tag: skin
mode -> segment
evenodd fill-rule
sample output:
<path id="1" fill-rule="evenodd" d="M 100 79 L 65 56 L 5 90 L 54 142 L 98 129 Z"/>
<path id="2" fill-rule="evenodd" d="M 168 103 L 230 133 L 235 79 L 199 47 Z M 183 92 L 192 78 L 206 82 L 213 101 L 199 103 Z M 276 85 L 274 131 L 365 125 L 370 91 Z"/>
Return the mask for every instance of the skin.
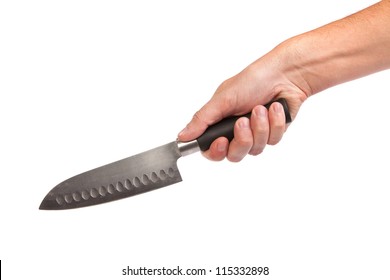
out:
<path id="1" fill-rule="evenodd" d="M 384 0 L 357 13 L 319 28 L 286 40 L 262 57 L 255 61 L 236 75 L 225 81 L 219 86 L 213 96 L 200 110 L 196 112 L 192 119 L 178 135 L 179 141 L 190 141 L 201 135 L 207 127 L 231 115 L 241 115 L 253 111 L 250 119 L 243 117 L 237 120 L 234 129 L 234 139 L 229 143 L 226 138 L 220 137 L 213 142 L 209 150 L 203 153 L 206 158 L 217 161 L 225 159 L 234 162 L 240 162 L 247 154 L 258 155 L 263 151 L 267 144 L 274 145 L 280 141 L 287 127 L 282 106 L 275 101 L 268 110 L 261 104 L 266 104 L 272 100 L 283 97 L 287 100 L 293 120 L 296 116 L 302 103 L 311 96 L 330 87 L 380 71 L 390 68 L 390 0 Z"/>

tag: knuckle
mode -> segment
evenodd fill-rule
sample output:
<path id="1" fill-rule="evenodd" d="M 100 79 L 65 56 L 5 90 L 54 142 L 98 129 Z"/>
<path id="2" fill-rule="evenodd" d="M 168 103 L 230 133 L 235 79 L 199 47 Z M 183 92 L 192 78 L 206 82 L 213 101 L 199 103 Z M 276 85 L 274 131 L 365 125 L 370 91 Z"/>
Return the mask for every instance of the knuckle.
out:
<path id="1" fill-rule="evenodd" d="M 202 110 L 198 110 L 193 116 L 192 121 L 196 126 L 199 126 L 203 128 L 207 128 L 209 125 L 209 124 L 206 120 L 204 116 L 204 114 Z"/>
<path id="2" fill-rule="evenodd" d="M 273 123 L 273 128 L 276 129 L 280 130 L 284 130 L 285 126 L 285 124 L 284 120 L 278 120 Z"/>
<path id="3" fill-rule="evenodd" d="M 236 143 L 240 146 L 249 147 L 253 145 L 253 139 L 248 137 L 244 137 L 246 138 L 240 138 L 236 139 Z"/>
<path id="4" fill-rule="evenodd" d="M 267 135 L 269 130 L 268 126 L 258 125 L 253 129 L 254 133 L 255 134 L 260 136 L 260 137 L 264 135 Z"/>
<path id="5" fill-rule="evenodd" d="M 193 116 L 193 120 L 201 122 L 204 122 L 201 116 L 202 115 L 200 110 L 198 110 Z"/>

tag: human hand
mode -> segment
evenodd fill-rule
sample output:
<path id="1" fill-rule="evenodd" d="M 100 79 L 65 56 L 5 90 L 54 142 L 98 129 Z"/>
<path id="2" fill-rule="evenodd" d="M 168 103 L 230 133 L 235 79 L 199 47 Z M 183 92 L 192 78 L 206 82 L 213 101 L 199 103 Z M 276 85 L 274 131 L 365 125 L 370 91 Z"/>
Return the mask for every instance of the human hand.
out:
<path id="1" fill-rule="evenodd" d="M 198 137 L 205 131 L 207 127 L 231 115 L 242 115 L 251 111 L 252 113 L 250 120 L 242 117 L 236 121 L 234 129 L 234 138 L 229 144 L 226 138 L 221 137 L 215 140 L 204 154 L 208 158 L 212 160 L 221 160 L 225 158 L 234 162 L 242 160 L 247 154 L 254 155 L 260 154 L 267 144 L 274 145 L 280 141 L 287 127 L 282 106 L 275 101 L 268 110 L 262 105 L 276 99 L 283 98 L 287 100 L 289 110 L 293 121 L 301 105 L 309 96 L 333 86 L 377 72 L 390 68 L 390 37 L 388 31 L 390 27 L 390 0 L 383 0 L 355 14 L 286 40 L 270 52 L 247 67 L 240 73 L 222 83 L 211 98 L 195 115 L 178 137 L 180 141 L 184 142 L 192 140 Z"/>
<path id="2" fill-rule="evenodd" d="M 231 115 L 241 115 L 253 111 L 250 119 L 243 117 L 238 119 L 234 127 L 234 139 L 229 143 L 227 139 L 223 137 L 216 139 L 211 145 L 208 151 L 203 153 L 206 158 L 217 161 L 226 158 L 230 161 L 237 162 L 243 159 L 247 154 L 258 155 L 262 152 L 267 144 L 273 145 L 279 142 L 287 128 L 283 106 L 277 102 L 273 103 L 268 110 L 262 105 L 279 98 L 286 98 L 292 118 L 294 119 L 302 102 L 307 98 L 307 94 L 295 83 L 299 78 L 288 79 L 292 71 L 283 72 L 278 61 L 270 55 L 262 58 L 252 64 L 237 75 L 227 80 L 220 85 L 211 99 L 194 115 L 192 119 L 178 136 L 179 140 L 184 142 L 192 140 L 198 137 L 211 125 Z"/>

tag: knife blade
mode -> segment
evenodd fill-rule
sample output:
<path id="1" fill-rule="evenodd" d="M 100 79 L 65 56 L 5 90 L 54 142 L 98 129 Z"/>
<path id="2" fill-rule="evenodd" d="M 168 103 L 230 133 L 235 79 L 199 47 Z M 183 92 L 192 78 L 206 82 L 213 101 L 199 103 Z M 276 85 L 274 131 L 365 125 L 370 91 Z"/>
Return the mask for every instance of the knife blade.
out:
<path id="1" fill-rule="evenodd" d="M 88 171 L 67 179 L 56 186 L 47 194 L 41 203 L 39 209 L 44 210 L 60 210 L 77 208 L 99 204 L 133 196 L 154 190 L 183 181 L 177 166 L 177 161 L 180 157 L 189 155 L 196 152 L 208 150 L 212 142 L 219 137 L 224 136 L 230 141 L 234 138 L 233 130 L 236 120 L 243 116 L 234 116 L 225 119 L 209 127 L 201 136 L 194 140 L 189 142 L 174 141 L 156 148 Z M 292 121 L 288 108 L 287 101 L 282 98 L 265 105 L 268 109 L 273 102 L 278 102 L 282 105 L 284 110 L 286 124 Z M 247 113 L 244 117 L 250 117 L 250 113 Z"/>

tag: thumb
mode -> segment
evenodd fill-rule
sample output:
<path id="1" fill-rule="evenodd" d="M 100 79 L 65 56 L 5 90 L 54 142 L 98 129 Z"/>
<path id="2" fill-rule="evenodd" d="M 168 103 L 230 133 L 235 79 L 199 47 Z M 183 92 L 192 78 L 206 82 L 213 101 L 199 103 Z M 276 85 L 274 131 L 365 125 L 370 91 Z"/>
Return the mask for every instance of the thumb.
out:
<path id="1" fill-rule="evenodd" d="M 229 113 L 223 111 L 223 106 L 219 106 L 219 102 L 217 102 L 216 98 L 213 98 L 208 102 L 198 111 L 194 115 L 192 119 L 186 126 L 178 135 L 178 140 L 185 142 L 192 140 L 198 137 L 203 134 L 206 129 L 211 125 L 223 119 Z"/>

